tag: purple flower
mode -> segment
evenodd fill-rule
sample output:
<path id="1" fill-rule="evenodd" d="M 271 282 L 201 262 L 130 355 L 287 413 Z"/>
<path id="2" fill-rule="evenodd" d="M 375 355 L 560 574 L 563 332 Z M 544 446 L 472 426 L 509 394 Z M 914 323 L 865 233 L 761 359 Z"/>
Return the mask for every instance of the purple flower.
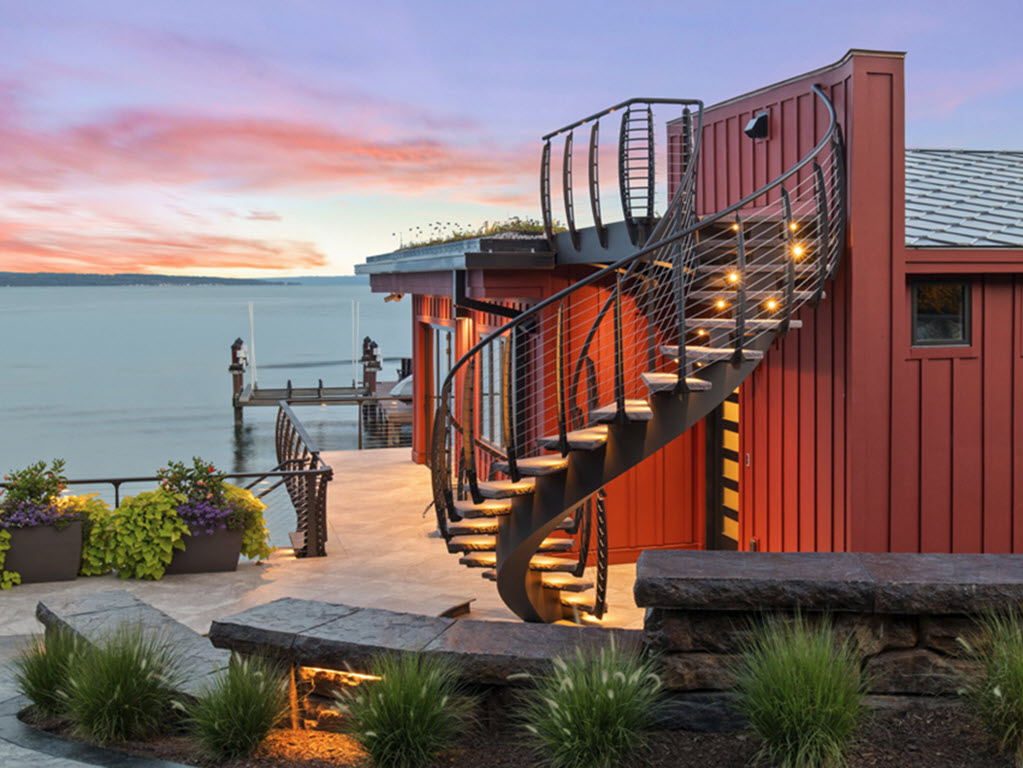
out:
<path id="1" fill-rule="evenodd" d="M 22 501 L 0 506 L 0 528 L 6 529 L 19 528 L 30 528 L 61 523 L 68 523 L 74 520 L 80 519 L 80 513 L 76 511 L 71 511 L 64 513 L 54 504 L 32 501 Z"/>
<path id="2" fill-rule="evenodd" d="M 206 500 L 191 500 L 178 505 L 177 512 L 179 518 L 187 524 L 191 534 L 195 535 L 202 532 L 212 534 L 218 530 L 233 529 L 240 528 L 238 517 L 233 507 L 227 505 L 221 506 Z"/>

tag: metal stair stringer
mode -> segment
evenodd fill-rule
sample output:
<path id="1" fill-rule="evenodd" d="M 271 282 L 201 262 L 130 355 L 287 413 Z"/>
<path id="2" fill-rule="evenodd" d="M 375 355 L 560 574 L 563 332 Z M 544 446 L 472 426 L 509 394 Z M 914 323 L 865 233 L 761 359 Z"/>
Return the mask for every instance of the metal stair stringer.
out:
<path id="1" fill-rule="evenodd" d="M 712 412 L 753 373 L 761 357 L 737 363 L 725 359 L 703 369 L 700 377 L 712 383 L 709 390 L 689 393 L 685 399 L 670 395 L 653 395 L 649 398 L 654 417 L 649 421 L 609 425 L 607 443 L 599 449 L 570 451 L 568 468 L 565 472 L 537 479 L 532 498 L 532 506 L 502 518 L 498 537 L 497 560 L 497 587 L 505 604 L 524 620 L 550 622 L 563 618 L 563 609 L 557 595 L 542 586 L 540 572 L 529 569 L 529 564 L 544 539 L 576 508 L 608 483 L 662 449 Z M 774 339 L 764 336 L 751 348 L 766 351 Z"/>

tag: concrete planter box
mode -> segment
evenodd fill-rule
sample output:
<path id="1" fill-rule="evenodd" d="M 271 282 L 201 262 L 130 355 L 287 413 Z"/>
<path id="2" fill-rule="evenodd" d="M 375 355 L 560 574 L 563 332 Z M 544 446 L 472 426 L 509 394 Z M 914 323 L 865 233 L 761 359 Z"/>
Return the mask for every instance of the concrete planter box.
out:
<path id="1" fill-rule="evenodd" d="M 54 581 L 74 580 L 77 576 L 81 561 L 82 541 L 82 521 L 74 521 L 60 531 L 52 525 L 29 528 L 10 529 L 11 545 L 6 555 L 4 570 L 19 572 L 23 584 Z"/>
<path id="2" fill-rule="evenodd" d="M 165 574 L 175 574 L 232 571 L 236 570 L 239 560 L 243 531 L 222 530 L 212 534 L 200 533 L 184 538 L 186 546 L 185 550 L 175 550 L 170 563 L 165 570 Z"/>

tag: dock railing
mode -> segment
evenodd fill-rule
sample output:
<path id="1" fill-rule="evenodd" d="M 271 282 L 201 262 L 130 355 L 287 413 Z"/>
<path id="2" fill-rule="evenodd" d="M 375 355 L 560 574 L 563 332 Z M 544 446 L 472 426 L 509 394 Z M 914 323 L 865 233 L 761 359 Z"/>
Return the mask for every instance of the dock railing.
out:
<path id="1" fill-rule="evenodd" d="M 295 557 L 317 557 L 326 555 L 327 526 L 326 517 L 327 487 L 333 476 L 333 469 L 323 461 L 318 451 L 313 449 L 311 440 L 292 410 L 285 401 L 280 401 L 276 425 L 275 440 L 277 466 L 266 472 L 226 473 L 225 480 L 242 481 L 237 484 L 252 492 L 261 501 L 278 488 L 284 486 L 296 514 L 296 530 L 289 534 Z M 142 483 L 159 483 L 160 477 L 148 476 L 69 479 L 66 485 L 99 486 L 111 486 L 114 494 L 114 507 L 120 506 L 121 486 Z M 7 487 L 7 483 L 0 483 L 0 487 Z"/>

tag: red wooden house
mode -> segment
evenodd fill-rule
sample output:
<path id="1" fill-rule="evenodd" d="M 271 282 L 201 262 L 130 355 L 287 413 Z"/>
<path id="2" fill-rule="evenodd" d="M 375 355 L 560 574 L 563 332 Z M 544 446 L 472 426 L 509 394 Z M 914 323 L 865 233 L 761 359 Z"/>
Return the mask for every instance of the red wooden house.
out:
<path id="1" fill-rule="evenodd" d="M 556 620 L 568 605 L 601 612 L 601 590 L 592 602 L 573 593 L 587 589 L 577 551 L 595 550 L 601 563 L 630 561 L 649 548 L 727 548 L 790 551 L 1023 552 L 1023 153 L 905 149 L 903 54 L 853 50 L 837 63 L 717 104 L 668 99 L 625 102 L 543 137 L 541 201 L 547 236 L 485 238 L 373 256 L 355 270 L 370 275 L 373 291 L 411 294 L 416 378 L 413 460 L 432 464 L 439 524 L 451 549 L 494 579 L 507 604 L 526 620 Z M 625 220 L 604 225 L 601 210 L 600 160 L 599 126 L 618 121 L 618 185 Z M 656 216 L 653 105 L 681 113 L 667 125 L 667 209 Z M 553 232 L 552 187 L 559 192 L 568 231 Z M 589 197 L 588 226 L 577 223 L 575 197 Z M 590 144 L 585 159 L 572 159 L 575 134 Z"/>

